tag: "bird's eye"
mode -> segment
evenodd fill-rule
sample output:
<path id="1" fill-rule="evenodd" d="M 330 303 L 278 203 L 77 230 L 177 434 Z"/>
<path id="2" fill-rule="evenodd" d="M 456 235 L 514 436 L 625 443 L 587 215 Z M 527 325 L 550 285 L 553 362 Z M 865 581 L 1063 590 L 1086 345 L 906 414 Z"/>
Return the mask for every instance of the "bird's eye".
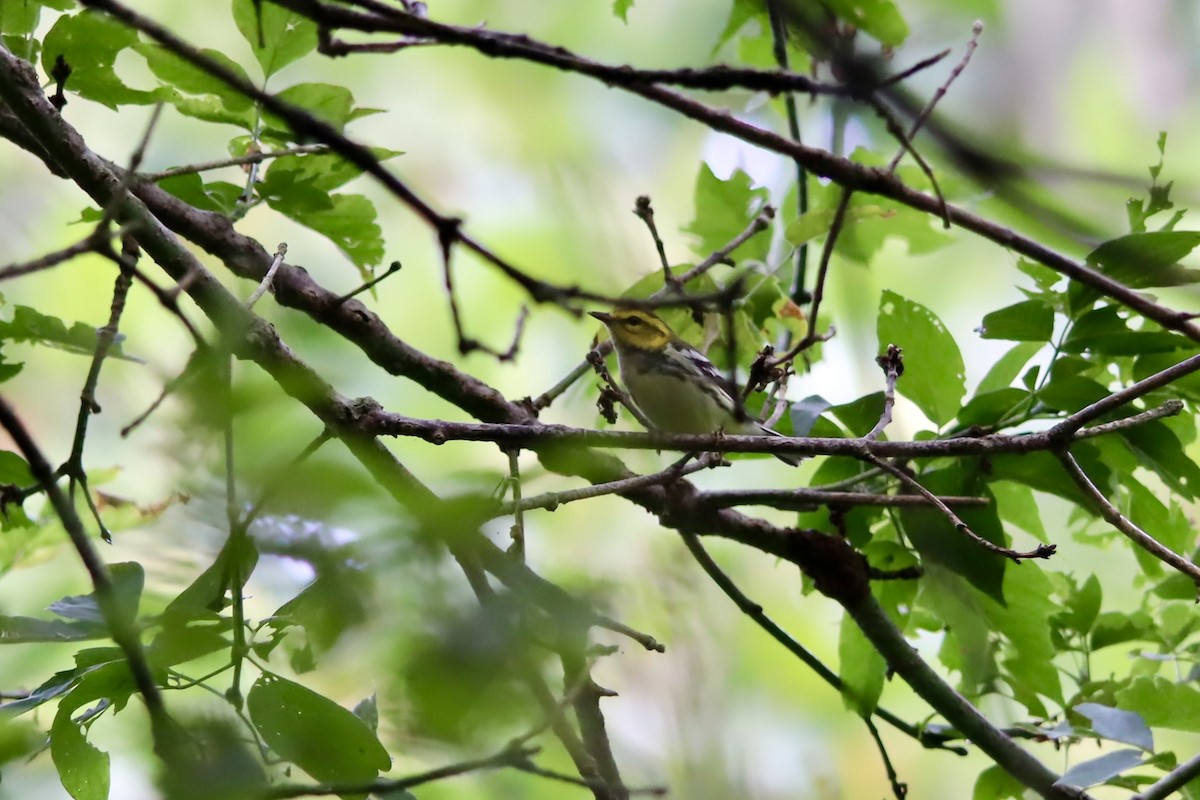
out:
<path id="1" fill-rule="evenodd" d="M 636 317 L 631 317 L 626 320 L 626 326 L 631 328 L 640 326 L 642 324 L 642 320 Z"/>

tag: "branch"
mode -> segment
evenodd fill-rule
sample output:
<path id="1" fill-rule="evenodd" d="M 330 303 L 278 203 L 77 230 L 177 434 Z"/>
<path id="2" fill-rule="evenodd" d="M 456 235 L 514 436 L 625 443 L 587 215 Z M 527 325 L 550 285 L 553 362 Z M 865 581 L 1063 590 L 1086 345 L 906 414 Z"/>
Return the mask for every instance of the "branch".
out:
<path id="1" fill-rule="evenodd" d="M 529 756 L 537 752 L 538 748 L 529 747 L 507 748 L 491 756 L 459 762 L 400 779 L 378 780 L 360 783 L 326 783 L 310 785 L 292 784 L 283 784 L 271 787 L 260 795 L 265 800 L 281 800 L 308 796 L 381 794 L 401 791 L 448 778 L 485 770 L 516 766 L 520 763 L 527 762 Z"/>
<path id="2" fill-rule="evenodd" d="M 985 549 L 1008 558 L 1017 563 L 1026 559 L 1045 559 L 1054 555 L 1057 549 L 1056 545 L 1039 544 L 1035 551 L 1021 552 L 993 543 L 976 533 L 943 502 L 906 471 L 875 455 L 869 455 L 863 460 L 894 476 L 904 484 L 916 491 L 943 514 L 958 531 Z"/>
<path id="3" fill-rule="evenodd" d="M 447 25 L 426 18 L 400 13 L 380 3 L 366 3 L 374 13 L 369 15 L 311 0 L 277 0 L 277 4 L 309 16 L 321 25 L 379 32 L 383 31 L 434 38 L 445 43 L 469 47 L 488 57 L 523 59 L 594 77 L 668 108 L 715 130 L 800 162 L 810 172 L 850 189 L 893 199 L 912 208 L 948 218 L 950 222 L 1084 284 L 1170 329 L 1200 342 L 1200 328 L 1190 322 L 1190 316 L 1164 306 L 1137 291 L 1012 230 L 950 204 L 943 205 L 938 198 L 910 188 L 885 169 L 866 167 L 743 121 L 724 111 L 715 109 L 652 83 L 620 81 L 620 67 L 599 76 L 567 51 L 520 36 L 482 29 Z M 186 55 L 191 62 L 226 81 L 225 76 Z M 85 5 L 109 7 L 112 0 L 85 0 Z"/>
<path id="4" fill-rule="evenodd" d="M 841 507 L 869 506 L 876 507 L 914 507 L 931 505 L 931 501 L 922 495 L 900 494 L 881 494 L 857 492 L 829 491 L 818 489 L 798 489 L 794 490 L 741 490 L 707 491 L 703 493 L 704 501 L 718 508 L 745 505 L 762 505 L 785 510 L 808 511 L 824 506 Z M 990 500 L 985 497 L 957 496 L 937 496 L 938 500 L 946 506 L 965 506 L 978 507 L 990 505 Z"/>
<path id="5" fill-rule="evenodd" d="M 1025 453 L 1053 449 L 1058 446 L 1058 435 L 1049 430 L 1037 433 L 956 438 L 924 441 L 870 441 L 859 439 L 812 437 L 780 437 L 759 435 L 677 434 L 660 432 L 602 431 L 533 421 L 522 423 L 476 423 L 418 419 L 379 409 L 369 409 L 359 423 L 372 434 L 413 437 L 438 445 L 453 441 L 491 442 L 505 448 L 535 448 L 553 443 L 591 447 L 692 452 L 749 453 L 842 456 L 868 460 L 872 457 L 909 459 L 948 456 L 991 455 L 1002 453 Z M 1178 412 L 1182 405 L 1169 401 L 1163 410 L 1122 420 L 1120 426 L 1110 422 L 1103 431 L 1109 433 L 1144 423 L 1148 419 Z M 1087 438 L 1089 431 L 1082 430 L 1077 437 Z"/>
<path id="6" fill-rule="evenodd" d="M 1197 755 L 1174 769 L 1157 782 L 1133 796 L 1130 800 L 1165 800 L 1174 793 L 1200 774 L 1200 755 Z"/>
<path id="7" fill-rule="evenodd" d="M 1145 551 L 1192 579 L 1200 590 L 1200 567 L 1163 545 L 1122 514 L 1093 483 L 1071 453 L 1067 450 L 1062 450 L 1058 456 L 1067 473 L 1081 490 L 1091 499 L 1104 519 Z"/>
<path id="8" fill-rule="evenodd" d="M 129 608 L 117 596 L 107 567 L 93 545 L 73 504 L 58 485 L 52 468 L 8 402 L 0 396 L 0 426 L 6 430 L 27 461 L 32 475 L 48 499 L 62 523 L 66 533 L 90 577 L 97 603 L 109 633 L 125 658 L 138 691 L 142 696 L 150 717 L 155 749 L 162 758 L 167 759 L 173 750 L 173 743 L 168 739 L 170 721 Z"/>

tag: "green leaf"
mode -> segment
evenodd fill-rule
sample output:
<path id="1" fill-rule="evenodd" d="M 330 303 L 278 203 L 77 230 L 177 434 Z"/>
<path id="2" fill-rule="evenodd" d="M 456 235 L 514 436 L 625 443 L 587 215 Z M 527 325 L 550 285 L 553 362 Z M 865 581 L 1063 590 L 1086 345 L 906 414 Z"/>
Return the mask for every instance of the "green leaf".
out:
<path id="1" fill-rule="evenodd" d="M 852 401 L 829 409 L 828 413 L 844 425 L 852 436 L 860 437 L 871 431 L 877 423 L 883 411 L 884 401 L 884 394 L 881 390 L 864 396 Z"/>
<path id="2" fill-rule="evenodd" d="M 1003 769 L 997 766 L 992 766 L 982 771 L 976 780 L 973 791 L 972 800 L 1023 800 L 1025 786 Z"/>
<path id="3" fill-rule="evenodd" d="M 1200 691 L 1189 685 L 1176 683 L 1160 677 L 1141 677 L 1135 679 L 1130 685 L 1116 692 L 1117 703 L 1120 708 L 1139 714 L 1148 726 L 1155 728 L 1159 727 L 1200 733 Z"/>
<path id="4" fill-rule="evenodd" d="M 1055 784 L 1077 787 L 1083 789 L 1106 782 L 1126 771 L 1142 764 L 1145 757 L 1139 750 L 1123 749 L 1104 754 L 1096 758 L 1073 765 Z"/>
<path id="5" fill-rule="evenodd" d="M 878 352 L 884 352 L 889 344 L 896 344 L 904 350 L 904 372 L 897 384 L 897 391 L 914 402 L 931 421 L 940 426 L 954 418 L 965 393 L 965 366 L 957 345 L 943 324 L 929 309 L 889 290 L 884 290 L 881 297 L 877 328 Z"/>
<path id="6" fill-rule="evenodd" d="M 299 107 L 331 125 L 340 132 L 353 116 L 354 108 L 354 99 L 350 90 L 336 85 L 320 83 L 301 83 L 285 89 L 276 95 L 277 99 Z M 273 128 L 285 129 L 289 127 L 285 121 L 269 113 L 264 113 L 264 120 Z M 264 8 L 269 7 L 264 2 Z"/>
<path id="7" fill-rule="evenodd" d="M 624 23 L 628 23 L 627 15 L 629 10 L 634 4 L 634 0 L 613 0 L 612 9 L 613 15 L 618 18 Z"/>
<path id="8" fill-rule="evenodd" d="M 294 191 L 315 191 L 327 194 L 361 175 L 363 170 L 336 154 L 312 154 L 308 155 L 289 155 L 275 159 L 269 166 L 266 176 L 256 189 L 264 197 L 280 198 Z M 371 148 L 372 155 L 381 162 L 403 154 L 402 151 L 389 150 L 385 148 Z"/>
<path id="9" fill-rule="evenodd" d="M 1067 597 L 1065 603 L 1067 613 L 1064 616 L 1064 620 L 1072 629 L 1082 634 L 1090 633 L 1098 618 L 1102 601 L 1102 591 L 1100 582 L 1094 574 L 1089 576 L 1087 580 Z"/>
<path id="10" fill-rule="evenodd" d="M 6 450 L 0 450 L 0 484 L 6 484 L 22 486 L 33 484 L 33 479 L 27 462 L 19 454 Z"/>
<path id="11" fill-rule="evenodd" d="M 1010 387 L 1028 361 L 1042 349 L 1042 344 L 1033 342 L 1023 342 L 1015 346 L 994 362 L 976 389 L 977 395 Z"/>
<path id="12" fill-rule="evenodd" d="M 269 2 L 260 2 L 261 18 L 257 12 L 253 0 L 233 0 L 232 9 L 234 21 L 238 29 L 249 44 L 264 73 L 264 77 L 268 78 L 284 67 L 313 51 L 318 46 L 317 25 L 305 16 Z"/>
<path id="13" fill-rule="evenodd" d="M 108 632 L 105 626 L 92 623 L 76 622 L 67 622 L 60 620 L 45 620 L 20 616 L 0 616 L 0 644 L 79 641 L 107 637 Z"/>
<path id="14" fill-rule="evenodd" d="M 1200 281 L 1200 271 L 1183 267 L 1177 263 L 1200 245 L 1200 231 L 1159 231 L 1155 232 L 1130 234 L 1103 243 L 1087 256 L 1087 263 L 1112 278 L 1132 288 L 1138 288 L 1186 285 Z"/>
<path id="15" fill-rule="evenodd" d="M 802 215 L 787 225 L 785 232 L 785 237 L 791 245 L 798 246 L 829 233 L 837 209 L 825 207 L 812 210 Z M 895 215 L 896 211 L 880 205 L 857 205 L 851 204 L 846 211 L 843 225 L 849 225 L 863 220 L 877 218 L 887 218 Z"/>
<path id="16" fill-rule="evenodd" d="M 99 750 L 88 742 L 83 730 L 71 718 L 74 707 L 68 709 L 60 707 L 50 730 L 50 751 L 62 785 L 75 800 L 107 800 L 110 787 L 110 759 L 108 754 Z"/>
<path id="17" fill-rule="evenodd" d="M 1163 352 L 1194 347 L 1194 343 L 1185 337 L 1162 330 L 1131 330 L 1116 306 L 1103 306 L 1082 315 L 1072 326 L 1062 346 L 1062 350 L 1067 353 L 1077 353 L 1090 352 L 1097 355 L 1137 355 L 1148 353 Z"/>
<path id="18" fill-rule="evenodd" d="M 367 583 L 363 574 L 357 571 L 342 571 L 321 575 L 297 595 L 282 606 L 272 615 L 273 625 L 275 620 L 303 626 L 313 642 L 323 650 L 330 648 L 346 630 L 365 621 L 367 617 L 367 598 L 365 594 Z"/>
<path id="19" fill-rule="evenodd" d="M 0 340 L 46 345 L 88 356 L 94 355 L 98 342 L 97 329 L 80 322 L 74 323 L 68 328 L 66 323 L 56 317 L 46 315 L 29 306 L 15 305 L 13 309 L 13 318 L 10 322 L 0 321 Z M 110 356 L 124 358 L 118 338 L 109 349 Z"/>
<path id="20" fill-rule="evenodd" d="M 1045 573 L 1036 561 L 1028 561 L 1005 571 L 1003 591 L 1004 603 L 985 602 L 986 614 L 993 630 L 1001 634 L 1008 642 L 1002 662 L 1005 679 L 1012 688 L 1015 699 L 1026 706 L 1032 714 L 1045 715 L 1038 695 L 1049 698 L 1061 705 L 1063 701 L 1059 672 L 1053 663 L 1057 651 L 1050 635 L 1052 617 L 1062 609 L 1052 598 L 1053 588 Z"/>
<path id="21" fill-rule="evenodd" d="M 909 34 L 909 27 L 895 4 L 889 0 L 825 0 L 823 5 L 839 17 L 859 30 L 868 34 L 887 47 L 897 47 L 903 43 Z"/>
<path id="22" fill-rule="evenodd" d="M 1120 612 L 1105 612 L 1099 615 L 1092 630 L 1090 646 L 1093 651 L 1116 644 L 1120 644 L 1131 641 L 1156 641 L 1154 621 L 1145 611 L 1138 611 L 1131 614 Z"/>
<path id="23" fill-rule="evenodd" d="M 142 566 L 136 562 L 125 562 L 109 565 L 111 584 L 116 610 L 126 622 L 131 622 L 136 616 L 144 581 L 144 572 Z M 53 612 L 68 619 L 99 623 L 105 623 L 95 592 L 87 595 L 65 597 L 52 603 L 48 608 Z"/>
<path id="24" fill-rule="evenodd" d="M 981 327 L 976 331 L 985 339 L 996 339 L 1031 342 L 1048 342 L 1053 335 L 1054 319 L 1053 310 L 1038 300 L 1027 300 L 987 314 L 983 319 Z"/>
<path id="25" fill-rule="evenodd" d="M 1139 714 L 1095 703 L 1084 703 L 1075 706 L 1073 710 L 1089 719 L 1094 732 L 1104 738 L 1132 745 L 1148 752 L 1154 752 L 1153 734 Z"/>
<path id="26" fill-rule="evenodd" d="M 84 11 L 74 15 L 60 17 L 45 37 L 42 52 L 42 66 L 46 75 L 51 76 L 56 58 L 61 55 L 72 69 L 65 89 L 114 109 L 123 104 L 148 104 L 158 101 L 158 93 L 131 89 L 115 74 L 114 65 L 117 55 L 137 41 L 137 34 L 133 29 L 102 13 L 90 11 Z"/>
<path id="27" fill-rule="evenodd" d="M 1186 453 L 1181 442 L 1172 429 L 1159 420 L 1120 430 L 1120 437 L 1144 466 L 1152 470 L 1178 494 L 1188 499 L 1194 499 L 1200 491 L 1200 468 Z"/>
<path id="28" fill-rule="evenodd" d="M 848 613 L 842 616 L 838 649 L 843 701 L 847 709 L 865 718 L 873 713 L 882 692 L 887 671 L 887 664 L 884 658 L 865 636 Z"/>
<path id="29" fill-rule="evenodd" d="M 1090 378 L 1077 375 L 1066 375 L 1062 377 L 1056 376 L 1037 392 L 1037 398 L 1052 409 L 1071 413 L 1079 410 L 1108 396 L 1110 392 L 1107 387 Z"/>
<path id="30" fill-rule="evenodd" d="M 1021 454 L 1011 453 L 997 454 L 989 459 L 989 480 L 1012 480 L 1026 485 L 1038 491 L 1053 494 L 1068 500 L 1091 513 L 1092 505 L 1090 498 L 1082 493 L 1075 483 L 1065 472 L 1055 456 L 1047 452 Z M 1107 485 L 1110 470 L 1097 458 L 1095 449 L 1077 443 L 1073 448 L 1073 453 L 1087 472 L 1092 481 L 1100 486 Z"/>
<path id="31" fill-rule="evenodd" d="M 75 687 L 84 674 L 98 667 L 78 668 L 59 672 L 54 674 L 26 697 L 6 703 L 0 705 L 0 712 L 11 716 L 15 716 L 64 694 Z"/>
<path id="32" fill-rule="evenodd" d="M 37 26 L 40 17 L 41 5 L 30 0 L 4 0 L 0 5 L 0 32 L 17 37 L 26 37 L 33 33 Z"/>
<path id="33" fill-rule="evenodd" d="M 925 573 L 919 584 L 918 605 L 931 611 L 944 626 L 945 638 L 939 656 L 943 664 L 961 674 L 961 690 L 969 696 L 977 695 L 993 685 L 997 677 L 994 648 L 988 626 L 983 624 L 985 596 L 980 592 L 973 590 L 965 579 L 935 562 L 924 564 Z"/>
<path id="34" fill-rule="evenodd" d="M 316 780 L 333 782 L 361 782 L 373 780 L 379 772 L 390 768 L 391 759 L 371 729 L 349 710 L 301 685 L 264 672 L 252 686 L 247 697 L 247 706 L 256 729 L 270 747 L 284 759 L 295 764 Z"/>
<path id="35" fill-rule="evenodd" d="M 961 426 L 979 426 L 985 428 L 992 428 L 1017 415 L 1017 410 L 1028 406 L 1031 393 L 1023 389 L 1012 387 L 976 395 L 962 407 L 956 418 Z"/>
<path id="36" fill-rule="evenodd" d="M 377 265 L 383 260 L 384 244 L 380 227 L 376 223 L 376 211 L 371 201 L 361 195 L 336 194 L 328 197 L 330 205 L 327 209 L 313 210 L 304 206 L 302 200 L 281 197 L 267 200 L 268 204 L 285 215 L 329 238 L 361 270 Z"/>
<path id="37" fill-rule="evenodd" d="M 212 95 L 219 99 L 223 106 L 231 112 L 244 112 L 253 110 L 253 102 L 243 94 L 233 89 L 225 82 L 161 46 L 144 42 L 134 42 L 133 49 L 145 58 L 148 66 L 156 77 L 177 91 L 192 95 Z M 203 48 L 200 53 L 249 84 L 250 78 L 239 64 L 220 51 Z"/>
<path id="38" fill-rule="evenodd" d="M 936 562 L 964 577 L 981 592 L 1001 603 L 1006 599 L 1002 587 L 1007 561 L 1002 557 L 988 552 L 956 528 L 942 512 L 930 507 L 905 507 L 899 514 L 905 533 L 921 555 L 923 562 Z M 976 464 L 963 463 L 953 467 L 919 475 L 918 479 L 935 495 L 986 495 L 986 487 Z M 956 509 L 956 513 L 976 534 L 995 544 L 1006 545 L 1006 538 L 993 502 L 987 506 Z"/>
<path id="39" fill-rule="evenodd" d="M 854 193 L 847 211 L 847 217 L 856 220 L 855 224 L 844 227 L 837 241 L 835 251 L 837 255 L 862 264 L 869 264 L 889 238 L 903 240 L 909 253 L 914 255 L 935 252 L 954 240 L 934 224 L 933 219 L 927 214 L 889 200 L 860 193 Z M 828 210 L 831 215 L 841 201 L 842 187 L 832 183 L 827 185 L 814 185 L 810 193 L 810 214 Z M 882 166 L 883 158 L 872 152 L 860 149 L 854 152 L 851 159 L 867 166 Z M 854 210 L 861 206 L 871 206 L 873 211 L 865 214 Z M 906 175 L 906 183 L 914 185 L 910 178 L 920 182 L 923 177 Z"/>
<path id="40" fill-rule="evenodd" d="M 1039 513 L 1039 508 L 1032 490 L 1026 485 L 1007 480 L 989 481 L 989 488 L 993 496 L 997 511 L 1003 521 L 1016 525 L 1044 544 L 1050 542 Z"/>
<path id="41" fill-rule="evenodd" d="M 196 659 L 215 652 L 226 650 L 231 644 L 219 631 L 230 626 L 228 620 L 219 620 L 213 625 L 191 625 L 173 624 L 164 627 L 147 649 L 147 657 L 154 669 L 161 670 Z"/>
<path id="42" fill-rule="evenodd" d="M 702 164 L 695 184 L 695 218 L 683 231 L 697 236 L 695 251 L 705 256 L 725 246 L 746 228 L 768 199 L 768 190 L 764 187 L 753 188 L 751 178 L 740 170 L 735 170 L 726 181 L 718 179 L 707 164 Z M 732 254 L 740 259 L 765 260 L 770 246 L 770 235 L 765 232 L 751 238 Z"/>
<path id="43" fill-rule="evenodd" d="M 161 179 L 158 183 L 159 187 L 198 209 L 229 215 L 235 210 L 243 191 L 242 187 L 224 181 L 214 181 L 206 184 L 198 173 L 191 173 Z"/>

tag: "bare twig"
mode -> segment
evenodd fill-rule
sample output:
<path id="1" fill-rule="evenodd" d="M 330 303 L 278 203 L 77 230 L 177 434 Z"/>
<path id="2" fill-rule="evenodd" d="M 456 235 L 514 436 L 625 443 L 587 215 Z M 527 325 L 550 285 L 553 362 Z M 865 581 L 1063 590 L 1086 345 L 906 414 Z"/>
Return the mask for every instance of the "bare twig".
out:
<path id="1" fill-rule="evenodd" d="M 1129 800 L 1165 800 L 1200 774 L 1200 754 L 1178 766 L 1154 784 L 1144 789 Z"/>
<path id="2" fill-rule="evenodd" d="M 972 30 L 973 34 L 967 45 L 964 56 L 914 120 L 907 134 L 909 140 L 915 137 L 917 133 L 931 114 L 936 105 L 946 94 L 950 86 L 961 74 L 967 66 L 978 45 L 978 41 L 983 29 L 982 21 L 976 21 L 973 25 Z M 889 163 L 888 167 L 889 173 L 895 170 L 906 149 L 902 146 Z M 945 50 L 943 56 L 951 51 Z"/>
<path id="3" fill-rule="evenodd" d="M 762 607 L 745 595 L 712 558 L 697 536 L 682 532 L 681 537 L 689 552 L 704 571 L 742 612 L 825 682 L 839 692 L 843 692 L 847 689 L 841 678 L 779 626 L 767 615 Z M 946 746 L 942 742 L 926 737 L 918 727 L 907 722 L 885 709 L 876 707 L 874 714 L 928 748 L 947 749 L 964 756 L 967 750 L 955 746 Z"/>
<path id="4" fill-rule="evenodd" d="M 528 398 L 524 403 L 535 414 L 548 407 L 578 380 L 594 369 L 590 356 L 584 359 L 562 379 L 544 393 L 535 398 Z M 593 350 L 601 360 L 612 352 L 613 344 L 609 338 L 597 344 Z"/>
<path id="5" fill-rule="evenodd" d="M 474 772 L 514 766 L 527 760 L 539 748 L 523 747 L 512 749 L 507 747 L 497 753 L 487 757 L 463 761 L 410 776 L 406 778 L 353 783 L 326 783 L 309 785 L 281 784 L 268 789 L 260 796 L 265 800 L 280 800 L 310 796 L 383 794 L 402 791 L 422 785 Z"/>
<path id="6" fill-rule="evenodd" d="M 744 230 L 734 237 L 731 241 L 698 264 L 685 272 L 676 279 L 679 285 L 685 285 L 695 278 L 705 273 L 718 264 L 727 262 L 729 255 L 751 238 L 760 233 L 769 229 L 771 221 L 774 217 L 775 209 L 771 206 L 767 205 L 754 217 Z M 657 300 L 657 295 L 651 297 Z"/>
<path id="7" fill-rule="evenodd" d="M 209 171 L 232 166 L 244 166 L 282 157 L 329 152 L 329 147 L 323 143 L 312 145 L 302 145 L 273 151 L 250 153 L 243 156 L 180 166 L 152 173 L 141 173 L 136 176 L 138 180 L 156 182 L 169 178 Z"/>
<path id="8" fill-rule="evenodd" d="M 247 308 L 252 308 L 263 295 L 271 288 L 275 276 L 286 255 L 288 247 L 286 243 L 280 243 L 278 246 L 267 272 L 254 291 L 247 300 L 245 304 Z"/>
<path id="9" fill-rule="evenodd" d="M 672 274 L 666 253 L 664 244 L 658 232 L 654 216 L 654 212 L 649 196 L 642 195 L 636 199 L 634 214 L 640 218 L 646 226 L 656 247 L 664 279 L 664 285 L 675 291 L 682 291 L 682 282 Z"/>
<path id="10" fill-rule="evenodd" d="M 512 504 L 514 521 L 511 527 L 511 539 L 510 552 L 521 561 L 525 561 L 525 539 L 524 508 L 522 502 L 522 489 L 519 462 L 520 450 L 515 449 L 508 452 L 509 474 L 507 479 L 512 491 Z"/>
<path id="11" fill-rule="evenodd" d="M 903 373 L 902 349 L 893 344 L 889 343 L 886 354 L 879 356 L 876 360 L 878 364 L 885 372 L 885 387 L 883 411 L 876 425 L 863 438 L 869 441 L 873 441 L 877 439 L 891 422 L 895 398 L 895 391 L 897 380 Z"/>
<path id="12" fill-rule="evenodd" d="M 341 304 L 346 302 L 359 294 L 372 289 L 384 280 L 399 271 L 402 268 L 401 261 L 395 260 L 390 263 L 388 267 L 384 272 L 365 282 L 361 285 L 353 290 L 337 298 L 337 303 Z"/>
<path id="13" fill-rule="evenodd" d="M 147 707 L 156 748 L 161 755 L 166 755 L 171 749 L 169 721 L 162 698 L 129 611 L 116 594 L 109 571 L 90 540 L 73 504 L 57 484 L 53 470 L 11 406 L 0 396 L 0 424 L 9 434 L 25 458 L 35 479 L 49 500 L 90 577 L 99 609 L 110 634 L 127 662 L 135 684 Z"/>
<path id="14" fill-rule="evenodd" d="M 1057 549 L 1056 545 L 1039 544 L 1033 551 L 1022 552 L 996 544 L 977 534 L 940 499 L 905 471 L 883 459 L 868 453 L 864 460 L 892 475 L 917 492 L 946 517 L 957 530 L 982 547 L 990 551 L 1006 557 L 1017 563 L 1026 559 L 1045 559 L 1054 555 Z"/>
<path id="15" fill-rule="evenodd" d="M 863 716 L 863 720 L 874 741 L 882 759 L 889 782 L 896 800 L 905 800 L 908 793 L 908 785 L 900 781 L 883 741 L 876 727 L 869 717 Z"/>
<path id="16" fill-rule="evenodd" d="M 1059 458 L 1067 473 L 1081 490 L 1091 499 L 1103 518 L 1119 531 L 1144 550 L 1188 577 L 1195 582 L 1200 590 L 1200 567 L 1166 547 L 1122 514 L 1104 495 L 1090 479 L 1069 450 L 1064 449 L 1058 454 Z"/>
<path id="17" fill-rule="evenodd" d="M 550 492 L 506 503 L 497 510 L 498 515 L 512 514 L 519 510 L 545 509 L 552 512 L 562 505 L 580 500 L 601 496 L 620 493 L 673 481 L 690 474 L 724 464 L 722 460 L 706 453 L 693 461 L 693 456 L 689 454 L 662 471 L 560 492 Z"/>
<path id="18" fill-rule="evenodd" d="M 822 490 L 818 489 L 798 489 L 794 490 L 746 490 L 706 491 L 701 496 L 705 502 L 719 508 L 747 505 L 763 505 L 784 510 L 813 510 L 822 506 L 839 507 L 918 507 L 930 505 L 930 501 L 922 495 L 900 494 L 884 494 Z M 955 496 L 939 495 L 938 499 L 947 506 L 983 507 L 991 504 L 987 497 Z"/>

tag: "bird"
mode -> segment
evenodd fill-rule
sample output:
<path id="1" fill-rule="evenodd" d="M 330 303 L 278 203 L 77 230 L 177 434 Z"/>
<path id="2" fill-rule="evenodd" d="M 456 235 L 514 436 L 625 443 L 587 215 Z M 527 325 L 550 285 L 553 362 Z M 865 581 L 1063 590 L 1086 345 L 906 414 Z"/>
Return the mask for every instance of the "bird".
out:
<path id="1" fill-rule="evenodd" d="M 724 377 L 704 354 L 677 336 L 665 321 L 653 312 L 639 309 L 618 309 L 611 313 L 594 311 L 589 315 L 605 324 L 610 333 L 618 358 L 619 373 L 630 397 L 647 421 L 662 432 L 700 434 L 716 433 L 782 436 L 752 418 L 737 419 L 737 405 L 727 389 Z M 803 457 L 786 454 L 773 454 L 779 459 L 792 466 L 798 465 Z"/>

